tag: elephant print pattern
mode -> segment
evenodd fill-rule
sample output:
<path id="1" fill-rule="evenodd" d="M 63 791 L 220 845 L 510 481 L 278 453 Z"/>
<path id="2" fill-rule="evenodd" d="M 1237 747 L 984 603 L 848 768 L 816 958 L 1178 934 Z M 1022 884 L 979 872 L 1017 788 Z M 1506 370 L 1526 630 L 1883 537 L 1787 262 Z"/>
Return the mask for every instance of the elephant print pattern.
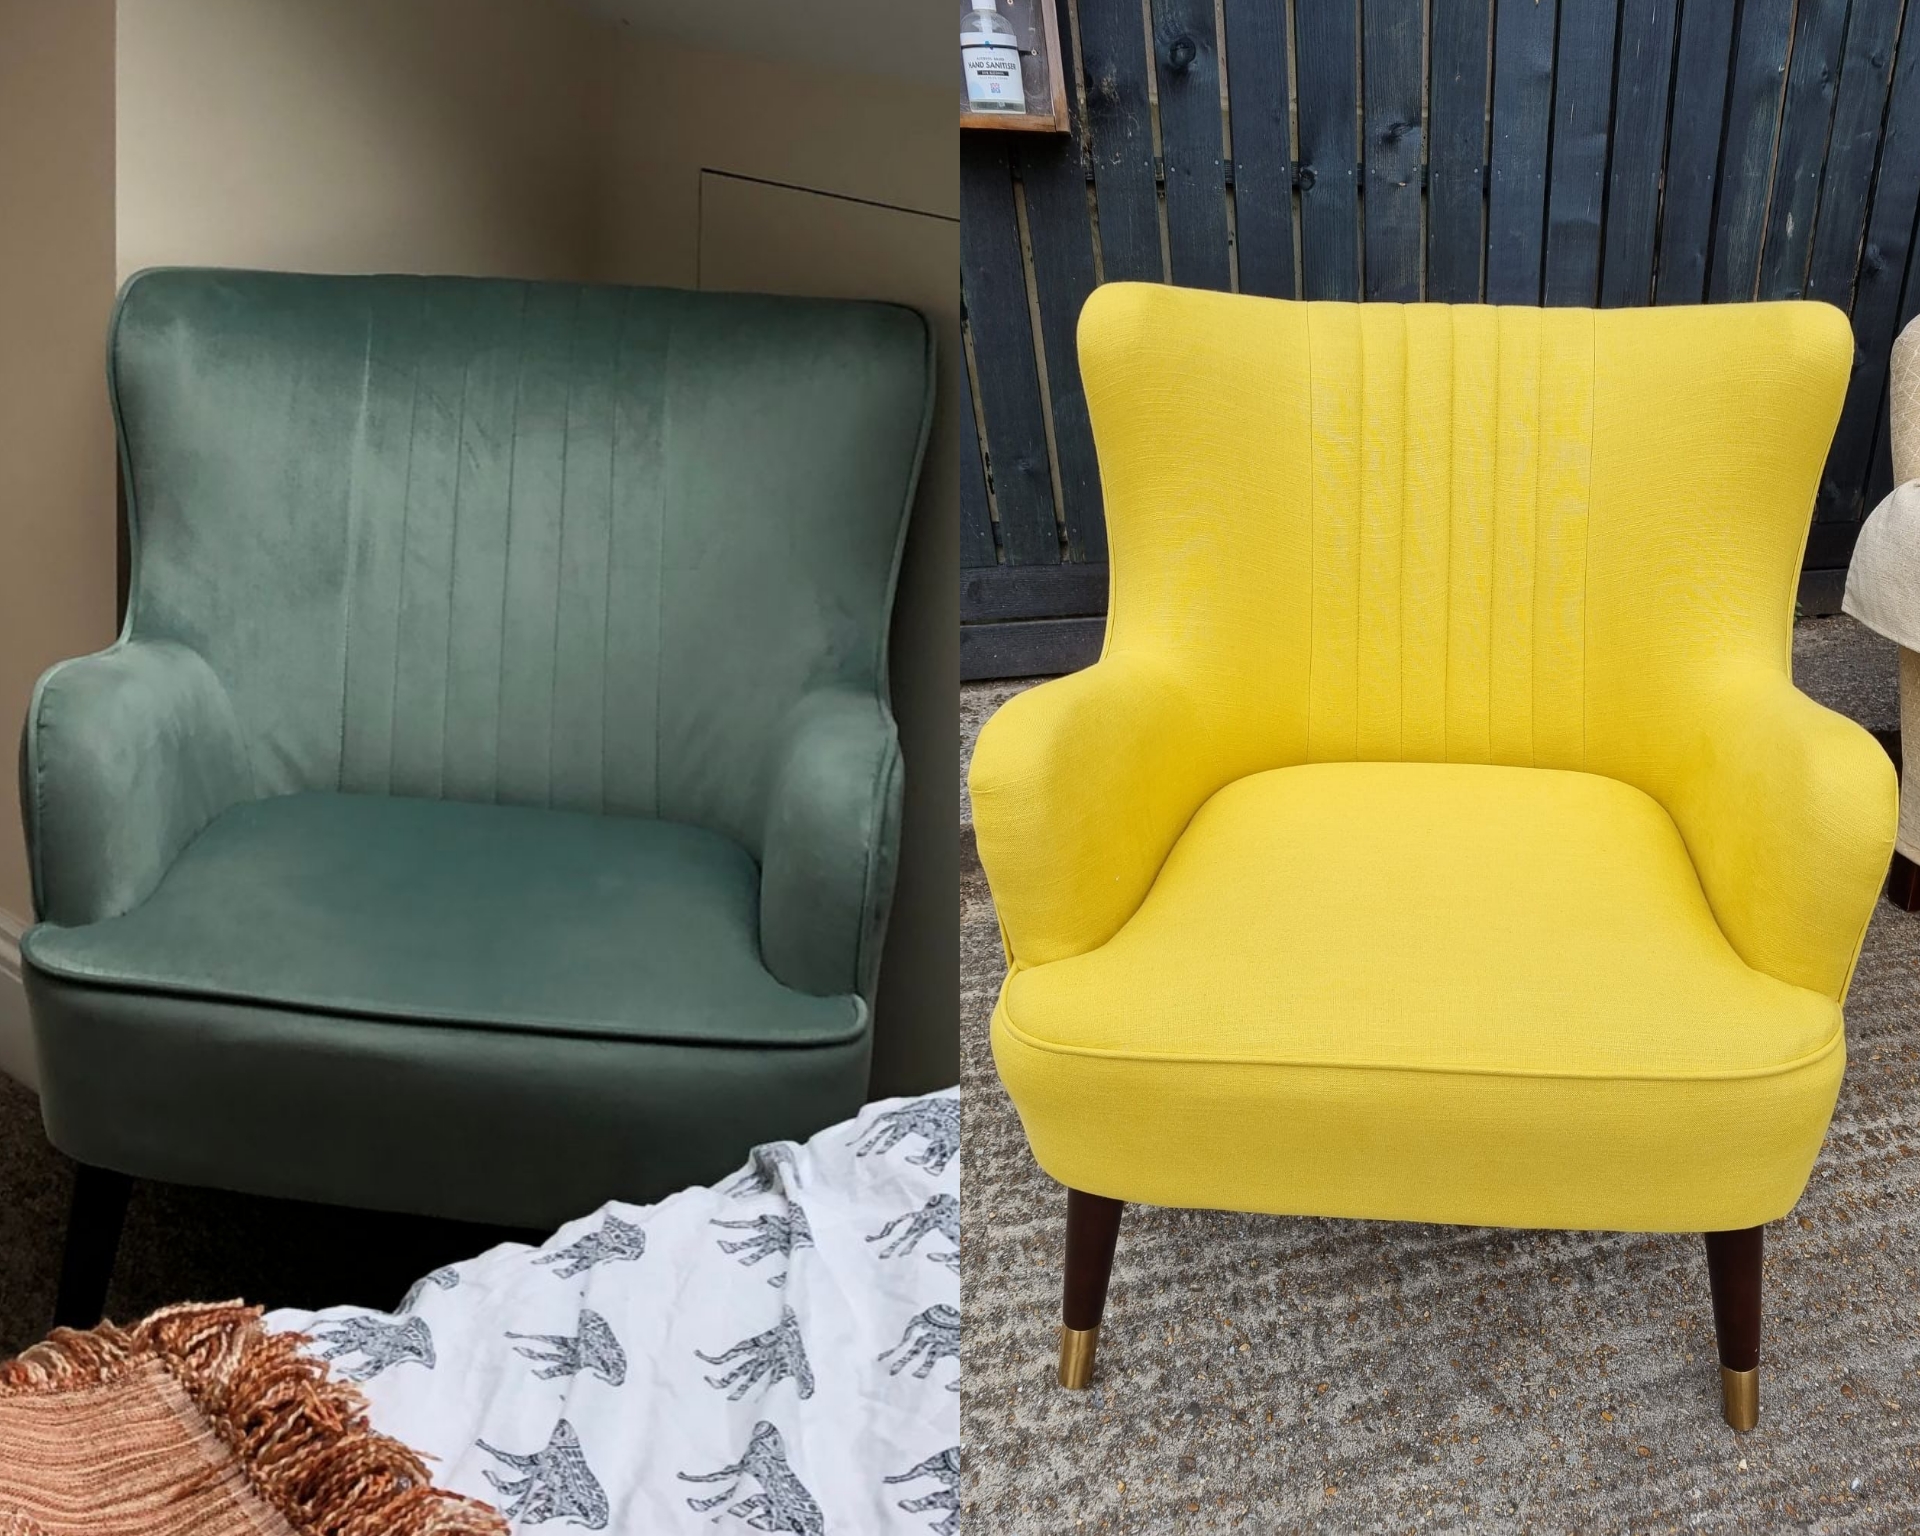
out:
<path id="1" fill-rule="evenodd" d="M 453 1266 L 444 1266 L 419 1279 L 409 1288 L 398 1309 L 400 1313 L 411 1313 L 430 1287 L 450 1290 L 459 1284 L 459 1273 Z"/>
<path id="2" fill-rule="evenodd" d="M 736 1198 L 750 1198 L 754 1196 L 777 1193 L 784 1189 L 798 1190 L 800 1186 L 794 1144 L 781 1142 L 761 1145 L 752 1149 L 748 1166 L 725 1188 L 725 1193 Z"/>
<path id="3" fill-rule="evenodd" d="M 886 1477 L 884 1481 L 889 1484 L 904 1484 L 932 1478 L 942 1485 L 934 1492 L 901 1501 L 898 1507 L 910 1513 L 940 1512 L 942 1516 L 928 1527 L 937 1536 L 955 1536 L 959 1529 L 959 1482 L 961 1471 L 961 1450 L 957 1445 L 928 1458 L 906 1472 Z"/>
<path id="4" fill-rule="evenodd" d="M 543 1350 L 520 1345 L 514 1352 L 526 1359 L 544 1364 L 546 1368 L 534 1372 L 539 1379 L 546 1380 L 588 1372 L 614 1387 L 624 1383 L 627 1365 L 625 1354 L 607 1321 L 588 1307 L 579 1313 L 577 1332 L 573 1335 L 544 1335 L 507 1332 L 506 1338 L 546 1346 Z"/>
<path id="5" fill-rule="evenodd" d="M 505 1499 L 504 1512 L 522 1525 L 539 1525 L 558 1519 L 593 1531 L 607 1528 L 611 1510 L 606 1493 L 588 1465 L 577 1434 L 570 1422 L 562 1417 L 543 1451 L 525 1455 L 504 1452 L 482 1441 L 479 1447 L 512 1470 L 505 1475 L 489 1471 L 486 1478 Z"/>
<path id="6" fill-rule="evenodd" d="M 603 1264 L 640 1259 L 645 1254 L 646 1234 L 640 1226 L 625 1222 L 609 1211 L 601 1228 L 557 1252 L 537 1258 L 536 1263 L 555 1266 L 555 1274 L 561 1278 L 571 1278 Z"/>
<path id="7" fill-rule="evenodd" d="M 926 1379 L 943 1359 L 959 1360 L 961 1315 L 956 1307 L 940 1304 L 929 1308 L 912 1318 L 898 1344 L 877 1358 L 888 1365 L 890 1374 L 897 1375 L 911 1364 L 915 1378 Z M 958 1379 L 948 1385 L 948 1390 L 958 1392 Z"/>
<path id="8" fill-rule="evenodd" d="M 690 1508 L 702 1512 L 726 1505 L 725 1513 L 755 1530 L 799 1536 L 824 1536 L 826 1528 L 820 1507 L 789 1465 L 785 1447 L 777 1428 L 767 1421 L 758 1422 L 745 1453 L 735 1462 L 710 1474 L 678 1474 L 691 1483 L 729 1483 L 718 1495 L 687 1500 Z M 735 1503 L 729 1503 L 746 1481 L 757 1485 L 759 1491 Z"/>
<path id="9" fill-rule="evenodd" d="M 878 1232 L 868 1238 L 868 1242 L 878 1242 L 893 1236 L 896 1230 L 904 1226 L 904 1231 L 880 1251 L 882 1257 L 890 1258 L 900 1253 L 914 1251 L 921 1239 L 930 1233 L 937 1233 L 956 1245 L 960 1243 L 960 1214 L 958 1197 L 943 1192 L 932 1196 L 920 1210 L 904 1214 L 891 1220 Z"/>
<path id="10" fill-rule="evenodd" d="M 313 1334 L 319 1346 L 314 1350 L 319 1358 L 335 1363 L 343 1375 L 362 1383 L 395 1366 L 407 1363 L 418 1363 L 431 1370 L 436 1362 L 432 1333 L 426 1321 L 416 1316 L 390 1322 L 376 1317 L 353 1317 Z M 361 1358 L 355 1363 L 348 1358 L 357 1354 Z"/>
<path id="11" fill-rule="evenodd" d="M 791 1255 L 796 1249 L 813 1247 L 813 1239 L 803 1208 L 796 1203 L 785 1213 L 769 1213 L 747 1220 L 713 1220 L 710 1225 L 727 1229 L 749 1231 L 753 1236 L 738 1240 L 720 1239 L 719 1244 L 721 1251 L 737 1257 L 742 1266 L 751 1266 L 772 1255 L 779 1254 L 791 1261 Z M 784 1266 L 779 1272 L 770 1276 L 768 1283 L 776 1289 L 784 1286 L 788 1272 Z"/>
<path id="12" fill-rule="evenodd" d="M 942 1172 L 960 1149 L 960 1108 L 958 1098 L 933 1097 L 910 1101 L 867 1125 L 854 1142 L 856 1155 L 863 1157 L 888 1151 L 910 1136 L 925 1140 L 924 1149 L 906 1160 L 935 1174 Z"/>
<path id="13" fill-rule="evenodd" d="M 724 1390 L 731 1388 L 729 1398 L 736 1401 L 764 1380 L 769 1390 L 783 1380 L 792 1379 L 802 1400 L 813 1396 L 814 1380 L 796 1314 L 789 1308 L 783 1308 L 780 1321 L 773 1327 L 740 1342 L 721 1354 L 710 1356 L 696 1350 L 699 1358 L 716 1367 L 739 1361 L 724 1377 L 706 1377 L 709 1386 Z"/>
<path id="14" fill-rule="evenodd" d="M 270 1314 L 268 1327 L 305 1334 L 309 1350 L 362 1381 L 372 1423 L 429 1458 L 435 1483 L 499 1509 L 517 1536 L 604 1532 L 628 1536 L 957 1536 L 959 1467 L 958 1094 L 877 1103 L 804 1142 L 760 1145 L 731 1176 L 644 1208 L 615 1201 L 565 1224 L 536 1247 L 507 1242 L 424 1277 L 393 1314 L 350 1308 Z"/>

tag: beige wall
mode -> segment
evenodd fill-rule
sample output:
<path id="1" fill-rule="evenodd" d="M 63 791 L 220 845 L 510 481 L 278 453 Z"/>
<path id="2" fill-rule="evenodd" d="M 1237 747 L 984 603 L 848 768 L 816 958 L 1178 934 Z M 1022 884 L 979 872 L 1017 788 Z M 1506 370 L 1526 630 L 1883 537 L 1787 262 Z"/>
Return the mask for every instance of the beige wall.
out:
<path id="1" fill-rule="evenodd" d="M 0 778 L 0 946 L 30 905 L 11 758 L 32 685 L 43 668 L 65 655 L 96 649 L 111 638 L 114 617 L 115 543 L 114 463 L 102 368 L 103 334 L 114 290 L 113 185 L 114 161 L 113 0 L 0 0 L 0 338 L 0 659 L 0 749 L 8 766 Z M 0 1038 L 0 1070 L 19 1069 L 9 1038 Z"/>
<path id="2" fill-rule="evenodd" d="M 120 0 L 118 49 L 118 262 L 121 276 L 147 265 L 182 263 L 330 270 L 405 270 L 544 277 L 580 276 L 588 211 L 590 79 L 608 29 L 556 0 Z"/>
<path id="3" fill-rule="evenodd" d="M 807 68 L 656 43 L 610 50 L 603 59 L 600 183 L 590 233 L 594 275 L 612 281 L 697 286 L 700 181 L 702 169 L 749 176 L 959 219 L 958 136 L 950 90 L 937 86 Z"/>
<path id="4" fill-rule="evenodd" d="M 613 281 L 887 299 L 912 305 L 934 319 L 943 360 L 936 416 L 900 581 L 892 643 L 893 699 L 908 770 L 900 878 L 883 964 L 876 1016 L 874 1095 L 921 1091 L 958 1080 L 958 913 L 957 832 L 958 523 L 957 416 L 952 359 L 958 356 L 958 136 L 950 88 L 688 50 L 656 39 L 644 48 L 613 49 L 604 60 L 599 193 L 590 235 L 595 277 Z M 929 27 L 928 49 L 945 48 L 947 27 Z"/>

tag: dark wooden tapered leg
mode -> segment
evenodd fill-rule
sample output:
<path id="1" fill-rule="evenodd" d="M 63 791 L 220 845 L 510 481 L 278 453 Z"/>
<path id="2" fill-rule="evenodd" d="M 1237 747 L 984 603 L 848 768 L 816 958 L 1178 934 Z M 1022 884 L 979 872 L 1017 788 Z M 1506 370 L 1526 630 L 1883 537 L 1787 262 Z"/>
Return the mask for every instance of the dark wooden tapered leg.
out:
<path id="1" fill-rule="evenodd" d="M 1723 1389 L 1723 1409 L 1727 1422 L 1738 1431 L 1752 1430 L 1758 1419 L 1758 1379 L 1763 1257 L 1763 1228 L 1706 1233 L 1709 1278 Z"/>
<path id="2" fill-rule="evenodd" d="M 1892 856 L 1887 886 L 1887 896 L 1892 904 L 1907 912 L 1920 911 L 1920 866 L 1897 851 Z"/>
<path id="3" fill-rule="evenodd" d="M 54 1321 L 56 1327 L 90 1328 L 102 1320 L 132 1183 L 126 1175 L 83 1164 L 77 1166 L 65 1243 L 64 1257 Z"/>
<path id="4" fill-rule="evenodd" d="M 1069 1188 L 1059 1379 L 1061 1386 L 1078 1390 L 1090 1386 L 1098 1337 L 1124 1202 Z"/>

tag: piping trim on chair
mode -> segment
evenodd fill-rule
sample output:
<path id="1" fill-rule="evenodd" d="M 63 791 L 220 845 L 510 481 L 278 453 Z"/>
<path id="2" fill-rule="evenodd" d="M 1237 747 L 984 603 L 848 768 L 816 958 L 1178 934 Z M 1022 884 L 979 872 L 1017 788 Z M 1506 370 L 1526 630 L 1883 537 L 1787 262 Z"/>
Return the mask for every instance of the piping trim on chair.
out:
<path id="1" fill-rule="evenodd" d="M 1012 1020 L 1003 994 L 992 1019 L 1020 1043 L 1032 1049 L 1058 1055 L 1162 1065 L 1217 1065 L 1410 1073 L 1546 1080 L 1598 1081 L 1693 1082 L 1750 1080 L 1789 1075 L 1818 1064 L 1844 1045 L 1844 1024 L 1837 1027 L 1824 1043 L 1809 1053 L 1772 1066 L 1727 1071 L 1684 1073 L 1581 1072 L 1439 1064 L 1424 1064 L 1212 1054 L 1168 1054 L 1071 1045 L 1045 1041 L 1022 1030 Z"/>

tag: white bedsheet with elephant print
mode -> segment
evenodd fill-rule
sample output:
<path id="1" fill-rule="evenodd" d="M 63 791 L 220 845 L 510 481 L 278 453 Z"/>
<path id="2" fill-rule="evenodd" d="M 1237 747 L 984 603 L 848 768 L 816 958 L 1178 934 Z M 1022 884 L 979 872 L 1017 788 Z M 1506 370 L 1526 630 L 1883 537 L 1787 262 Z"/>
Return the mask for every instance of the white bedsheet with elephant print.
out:
<path id="1" fill-rule="evenodd" d="M 643 1208 L 615 1203 L 564 1227 L 538 1249 L 509 1244 L 423 1278 L 393 1314 L 350 1308 L 269 1314 L 268 1326 L 309 1334 L 314 1351 L 365 1388 L 375 1425 L 435 1459 L 436 1481 L 504 1510 L 517 1532 L 757 1532 L 809 1536 L 954 1536 L 959 1527 L 959 1098 L 952 1092 L 878 1103 L 807 1142 L 763 1145 L 735 1177 Z"/>

